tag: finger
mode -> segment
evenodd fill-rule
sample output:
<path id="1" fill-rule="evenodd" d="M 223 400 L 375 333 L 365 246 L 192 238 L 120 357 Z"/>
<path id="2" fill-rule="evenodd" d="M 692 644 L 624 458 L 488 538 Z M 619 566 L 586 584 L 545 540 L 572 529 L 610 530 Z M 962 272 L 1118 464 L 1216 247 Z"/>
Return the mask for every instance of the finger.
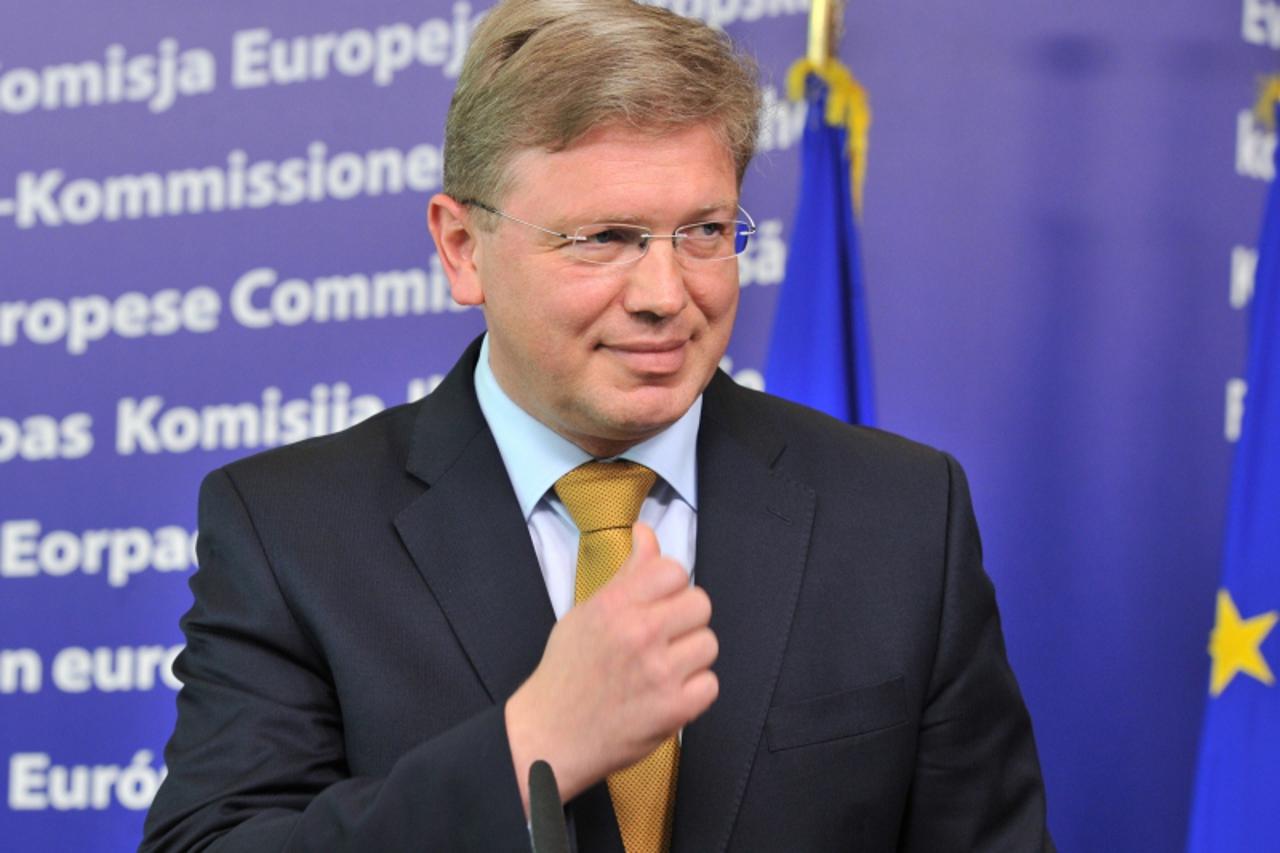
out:
<path id="1" fill-rule="evenodd" d="M 648 524 L 641 522 L 636 522 L 632 527 L 633 545 L 627 562 L 638 563 L 652 560 L 660 557 L 660 545 L 655 532 Z"/>
<path id="2" fill-rule="evenodd" d="M 615 578 L 627 591 L 628 599 L 638 603 L 647 603 L 670 595 L 688 584 L 688 575 L 678 563 L 661 555 L 659 542 L 652 528 L 646 524 L 638 522 L 632 526 L 633 541 L 630 555 L 620 568 Z"/>
<path id="3" fill-rule="evenodd" d="M 718 656 L 718 639 L 708 627 L 688 633 L 672 642 L 668 649 L 668 661 L 674 674 L 685 683 L 700 672 L 708 670 Z"/>
<path id="4" fill-rule="evenodd" d="M 686 590 L 689 583 L 689 576 L 678 562 L 669 558 L 657 557 L 650 560 L 638 563 L 623 577 L 619 580 L 629 600 L 635 604 L 651 604 Z M 656 618 L 662 618 L 660 613 Z"/>
<path id="5" fill-rule="evenodd" d="M 661 610 L 660 616 L 663 635 L 672 640 L 694 630 L 706 627 L 709 623 L 712 611 L 711 601 L 706 592 L 698 586 L 688 587 L 660 602 Z"/>
<path id="6" fill-rule="evenodd" d="M 704 669 L 699 671 L 687 680 L 682 689 L 682 715 L 687 723 L 702 715 L 718 697 L 719 689 L 718 679 L 714 672 L 708 669 Z"/>

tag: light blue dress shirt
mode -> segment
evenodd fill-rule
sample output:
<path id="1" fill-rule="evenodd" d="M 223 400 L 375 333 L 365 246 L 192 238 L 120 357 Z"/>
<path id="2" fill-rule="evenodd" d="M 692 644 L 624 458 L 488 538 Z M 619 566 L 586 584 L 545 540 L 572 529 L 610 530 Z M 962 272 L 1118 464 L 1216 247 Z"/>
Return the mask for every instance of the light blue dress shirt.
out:
<path id="1" fill-rule="evenodd" d="M 594 457 L 524 411 L 502 390 L 489 365 L 489 338 L 485 335 L 473 379 L 479 404 L 496 442 L 526 522 L 557 620 L 573 606 L 579 531 L 552 486 L 564 474 Z M 641 507 L 639 520 L 653 527 L 663 554 L 679 562 L 692 577 L 695 550 L 697 497 L 696 446 L 702 403 L 700 395 L 687 412 L 667 429 L 616 457 L 644 465 L 658 474 L 658 480 Z"/>

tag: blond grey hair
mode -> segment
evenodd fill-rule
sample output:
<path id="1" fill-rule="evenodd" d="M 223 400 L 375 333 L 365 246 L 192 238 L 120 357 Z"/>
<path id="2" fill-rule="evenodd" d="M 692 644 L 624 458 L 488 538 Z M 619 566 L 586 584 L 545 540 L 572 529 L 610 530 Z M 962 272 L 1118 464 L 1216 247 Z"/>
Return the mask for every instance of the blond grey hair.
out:
<path id="1" fill-rule="evenodd" d="M 660 8 L 626 0 L 506 0 L 492 9 L 474 32 L 450 106 L 445 129 L 443 191 L 457 200 L 500 204 L 508 188 L 510 158 L 523 149 L 563 150 L 596 127 L 620 124 L 653 135 L 703 124 L 712 127 L 734 159 L 739 185 L 754 152 L 761 104 L 754 61 L 734 49 L 728 37 L 701 23 Z"/>

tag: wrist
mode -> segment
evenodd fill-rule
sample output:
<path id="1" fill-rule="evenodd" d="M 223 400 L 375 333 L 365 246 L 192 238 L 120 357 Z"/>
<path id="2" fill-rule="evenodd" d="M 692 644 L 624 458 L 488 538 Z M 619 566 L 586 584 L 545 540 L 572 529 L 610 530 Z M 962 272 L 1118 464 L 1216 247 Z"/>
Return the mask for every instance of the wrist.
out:
<path id="1" fill-rule="evenodd" d="M 529 812 L 528 781 L 529 767 L 537 760 L 545 760 L 553 770 L 562 799 L 567 803 L 596 781 L 583 772 L 574 758 L 572 743 L 561 743 L 557 737 L 554 721 L 544 720 L 538 712 L 540 704 L 525 684 L 511 696 L 503 709 L 509 746 L 526 816 Z"/>

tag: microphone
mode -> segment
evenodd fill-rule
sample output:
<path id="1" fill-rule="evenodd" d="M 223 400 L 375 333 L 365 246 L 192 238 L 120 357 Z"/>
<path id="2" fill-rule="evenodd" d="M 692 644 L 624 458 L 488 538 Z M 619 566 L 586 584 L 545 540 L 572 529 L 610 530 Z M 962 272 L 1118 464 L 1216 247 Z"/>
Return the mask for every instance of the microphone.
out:
<path id="1" fill-rule="evenodd" d="M 537 760 L 530 766 L 528 782 L 530 809 L 532 846 L 534 853 L 570 853 L 570 849 L 562 803 L 554 773 L 550 765 L 545 760 Z"/>

